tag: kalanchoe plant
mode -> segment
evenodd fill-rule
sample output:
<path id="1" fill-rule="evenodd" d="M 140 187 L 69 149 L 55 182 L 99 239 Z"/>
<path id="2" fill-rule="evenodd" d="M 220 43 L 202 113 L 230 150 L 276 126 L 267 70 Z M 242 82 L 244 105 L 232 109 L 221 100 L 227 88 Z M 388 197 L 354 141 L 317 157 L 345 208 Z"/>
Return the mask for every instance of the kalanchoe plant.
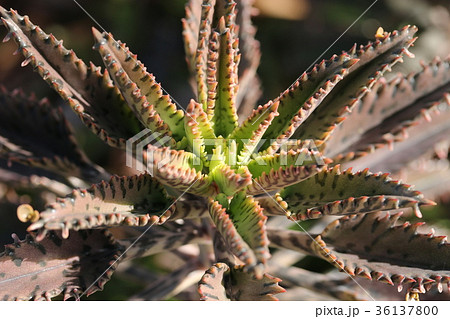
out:
<path id="1" fill-rule="evenodd" d="M 413 211 L 420 217 L 420 206 L 434 204 L 413 187 L 382 173 L 372 173 L 369 168 L 403 174 L 412 160 L 429 155 L 435 144 L 446 139 L 450 131 L 449 91 L 450 87 L 450 61 L 435 59 L 419 73 L 387 80 L 382 76 L 405 56 L 412 57 L 408 49 L 415 41 L 416 26 L 407 26 L 399 31 L 385 32 L 380 28 L 374 41 L 334 56 L 316 65 L 279 96 L 263 105 L 255 107 L 260 91 L 256 70 L 260 59 L 259 44 L 254 38 L 255 30 L 250 21 L 251 1 L 213 0 L 191 0 L 187 2 L 183 30 L 187 60 L 196 96 L 185 108 L 176 104 L 133 53 L 111 35 L 93 29 L 95 48 L 103 59 L 105 69 L 84 62 L 58 40 L 15 11 L 1 8 L 2 21 L 25 60 L 63 98 L 89 129 L 110 146 L 125 150 L 129 140 L 141 145 L 128 154 L 147 169 L 147 173 L 131 176 L 113 176 L 90 161 L 79 147 L 61 109 L 17 91 L 0 93 L 0 130 L 1 182 L 10 186 L 47 191 L 60 197 L 39 213 L 29 204 L 19 206 L 17 212 L 21 221 L 32 222 L 24 241 L 16 237 L 0 256 L 0 299 L 49 299 L 64 292 L 64 299 L 100 291 L 116 268 L 125 260 L 171 251 L 185 258 L 186 264 L 148 288 L 135 299 L 162 299 L 177 289 L 188 274 L 203 269 L 204 275 L 197 281 L 201 300 L 276 300 L 276 294 L 297 286 L 305 290 L 294 298 L 310 298 L 316 294 L 331 298 L 361 299 L 349 290 L 351 283 L 334 275 L 311 274 L 286 262 L 276 262 L 286 249 L 323 258 L 350 276 L 370 279 L 405 288 L 406 293 L 424 293 L 434 287 L 440 292 L 450 281 L 450 248 L 445 237 L 417 232 L 421 224 L 397 223 L 401 213 Z M 279 219 L 278 214 L 294 222 L 323 217 L 330 224 L 314 234 L 270 228 L 270 221 Z M 178 248 L 188 244 L 198 245 L 199 249 L 188 253 Z M 439 181 L 434 181 L 427 189 L 436 189 Z M 268 246 L 276 247 L 273 260 Z M 240 122 L 237 114 L 249 116 Z M 363 170 L 347 168 L 353 165 Z"/>

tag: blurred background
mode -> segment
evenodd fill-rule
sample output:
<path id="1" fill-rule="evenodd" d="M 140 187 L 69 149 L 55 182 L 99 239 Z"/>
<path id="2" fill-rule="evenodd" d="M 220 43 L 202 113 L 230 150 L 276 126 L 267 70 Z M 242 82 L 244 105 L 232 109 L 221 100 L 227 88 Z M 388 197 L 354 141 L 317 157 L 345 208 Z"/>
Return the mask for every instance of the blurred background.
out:
<path id="1" fill-rule="evenodd" d="M 261 44 L 262 59 L 259 71 L 263 87 L 263 94 L 260 103 L 276 97 L 284 90 L 321 55 L 323 60 L 350 48 L 354 43 L 365 44 L 374 37 L 376 30 L 381 26 L 388 32 L 408 24 L 418 25 L 418 39 L 411 51 L 417 56 L 414 60 L 406 58 L 404 63 L 397 66 L 393 73 L 416 71 L 420 69 L 419 60 L 428 62 L 436 55 L 444 58 L 450 54 L 450 2 L 446 0 L 380 0 L 357 22 L 324 54 L 325 50 L 372 4 L 373 0 L 346 1 L 342 0 L 255 0 L 255 7 L 260 14 L 253 19 L 258 31 L 256 35 Z M 188 76 L 181 33 L 181 19 L 184 15 L 185 0 L 109 0 L 97 1 L 77 0 L 107 32 L 111 32 L 115 38 L 125 42 L 169 93 L 182 105 L 186 105 L 193 94 L 188 83 Z M 64 41 L 65 46 L 74 50 L 85 62 L 92 61 L 98 65 L 103 65 L 98 53 L 92 50 L 93 41 L 91 26 L 100 27 L 71 0 L 1 0 L 1 5 L 8 9 L 12 7 L 22 14 L 30 15 L 31 21 Z M 0 45 L 0 84 L 10 90 L 21 88 L 28 93 L 34 92 L 38 98 L 47 97 L 58 106 L 63 103 L 57 94 L 47 86 L 37 74 L 33 73 L 30 66 L 21 68 L 20 64 L 23 59 L 20 55 L 11 55 L 16 49 L 15 42 L 11 41 Z M 67 107 L 67 116 L 75 128 L 77 137 L 91 159 L 114 173 L 126 174 L 123 155 L 107 147 L 87 130 Z M 16 222 L 15 212 L 16 204 L 28 201 L 30 196 L 12 193 L 0 184 L 0 239 L 2 243 L 9 242 L 11 228 L 23 238 L 24 226 Z M 104 292 L 93 295 L 90 299 L 124 299 L 140 286 L 115 276 Z M 450 205 L 446 202 L 430 214 L 424 214 L 427 220 L 441 221 L 442 226 L 449 226 Z M 6 34 L 5 28 L 0 28 L 0 35 L 2 39 Z M 40 210 L 39 203 L 34 207 Z"/>

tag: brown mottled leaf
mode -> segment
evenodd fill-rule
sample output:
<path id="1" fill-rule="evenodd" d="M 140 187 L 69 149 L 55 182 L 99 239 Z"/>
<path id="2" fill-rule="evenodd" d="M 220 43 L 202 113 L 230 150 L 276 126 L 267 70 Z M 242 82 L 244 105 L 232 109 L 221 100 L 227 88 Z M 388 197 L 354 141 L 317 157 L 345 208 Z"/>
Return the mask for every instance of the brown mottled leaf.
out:
<path id="1" fill-rule="evenodd" d="M 236 2 L 236 9 L 237 13 L 236 18 L 236 23 L 239 27 L 239 46 L 241 55 L 239 65 L 239 88 L 236 100 L 237 109 L 240 115 L 245 115 L 249 114 L 255 105 L 261 94 L 260 85 L 260 81 L 256 72 L 260 62 L 261 56 L 259 41 L 255 40 L 256 29 L 252 24 L 251 18 L 254 11 L 252 7 L 253 0 L 242 0 Z"/>
<path id="2" fill-rule="evenodd" d="M 450 193 L 450 162 L 446 159 L 429 159 L 419 158 L 419 159 L 410 163 L 401 170 L 398 174 L 417 187 L 426 197 L 433 200 L 437 200 Z"/>
<path id="3" fill-rule="evenodd" d="M 411 127 L 400 127 L 399 132 L 395 135 L 387 134 L 386 138 L 388 139 L 387 145 L 391 144 L 391 148 L 383 147 L 387 144 L 383 140 L 374 147 L 370 147 L 369 152 L 371 152 L 375 149 L 374 153 L 357 154 L 357 156 L 364 155 L 362 158 L 358 158 L 346 165 L 351 165 L 357 168 L 367 164 L 371 169 L 388 171 L 393 172 L 398 172 L 410 162 L 431 151 L 436 144 L 449 141 L 450 129 L 450 107 L 449 100 L 444 98 L 429 109 L 425 111 L 426 117 L 418 116 Z M 378 147 L 382 148 L 376 149 Z"/>
<path id="4" fill-rule="evenodd" d="M 174 212 L 171 217 L 172 220 L 181 219 L 194 219 L 206 217 L 209 214 L 207 198 L 187 193 L 182 196 L 178 198 L 175 204 L 176 208 Z"/>
<path id="5" fill-rule="evenodd" d="M 185 7 L 185 18 L 182 19 L 182 24 L 183 30 L 182 32 L 185 50 L 186 55 L 187 59 L 186 60 L 189 68 L 192 74 L 195 74 L 195 56 L 197 48 L 198 42 L 198 37 L 200 28 L 201 14 L 202 5 L 203 0 L 187 0 Z"/>
<path id="6" fill-rule="evenodd" d="M 39 230 L 41 237 L 49 230 L 63 230 L 62 237 L 67 238 L 70 229 L 76 230 L 94 228 L 105 226 L 130 225 L 135 226 L 143 226 L 147 224 L 162 223 L 170 217 L 174 209 L 173 201 L 166 192 L 162 185 L 148 175 L 136 175 L 129 177 L 123 177 L 113 176 L 108 183 L 103 181 L 98 184 L 94 184 L 91 188 L 83 190 L 75 190 L 65 198 L 61 198 L 41 212 L 39 220 L 30 226 L 28 230 Z"/>
<path id="7" fill-rule="evenodd" d="M 424 65 L 422 71 L 405 76 L 400 75 L 388 82 L 384 80 L 378 82 L 371 91 L 361 100 L 356 103 L 352 112 L 344 122 L 334 131 L 325 148 L 325 155 L 335 157 L 335 162 L 349 161 L 372 152 L 386 145 L 390 145 L 396 149 L 395 145 L 413 133 L 414 143 L 418 144 L 425 139 L 428 146 L 434 145 L 435 135 L 445 137 L 448 133 L 449 128 L 441 127 L 440 119 L 447 114 L 445 103 L 450 104 L 450 98 L 445 96 L 450 94 L 450 58 L 442 61 L 436 57 L 429 65 Z M 423 148 L 413 147 L 412 152 L 408 152 L 408 156 L 415 157 L 421 152 Z M 400 165 L 397 158 L 391 162 L 396 162 Z M 405 153 L 401 149 L 398 153 Z"/>
<path id="8" fill-rule="evenodd" d="M 175 222 L 167 222 L 162 225 L 156 225 L 145 228 L 145 232 L 138 236 L 138 240 L 135 238 L 123 239 L 117 240 L 121 245 L 128 248 L 123 258 L 127 260 L 144 257 L 160 253 L 174 250 L 184 245 L 200 243 L 208 241 L 208 239 L 203 229 L 192 221 L 185 220 L 181 223 Z"/>
<path id="9" fill-rule="evenodd" d="M 87 180 L 93 181 L 109 175 L 100 168 L 91 163 L 78 146 L 74 137 L 72 129 L 64 116 L 61 108 L 52 106 L 46 99 L 39 101 L 33 96 L 27 97 L 20 89 L 9 93 L 4 88 L 0 88 L 0 156 L 9 161 L 15 162 L 48 170 L 66 177 L 75 176 Z"/>
<path id="10" fill-rule="evenodd" d="M 282 280 L 266 274 L 260 279 L 257 279 L 245 271 L 243 266 L 235 266 L 231 268 L 227 265 L 223 263 L 217 263 L 207 270 L 199 283 L 198 288 L 201 300 L 207 301 L 230 300 L 253 301 L 271 301 L 278 300 L 274 295 L 286 291 L 277 284 Z"/>
<path id="11" fill-rule="evenodd" d="M 134 301 L 143 301 L 166 300 L 184 290 L 188 287 L 191 287 L 198 283 L 204 273 L 204 267 L 201 267 L 197 261 L 191 261 L 184 264 L 174 271 L 153 281 L 137 294 L 128 299 Z"/>
<path id="12" fill-rule="evenodd" d="M 359 61 L 351 57 L 346 53 L 339 56 L 335 55 L 328 60 L 324 60 L 320 63 L 314 66 L 310 72 L 306 72 L 290 87 L 275 99 L 273 103 L 279 102 L 278 112 L 279 114 L 272 122 L 263 136 L 266 141 L 261 149 L 273 154 L 278 149 L 282 141 L 291 137 L 299 126 L 302 124 L 321 103 L 327 94 L 329 94 L 338 82 L 342 80 L 348 73 L 350 67 Z M 275 142 L 269 140 L 274 139 L 280 140 Z"/>
<path id="13" fill-rule="evenodd" d="M 299 252 L 308 254 L 312 254 L 311 243 L 313 239 L 308 233 L 304 232 L 296 231 L 281 229 L 275 229 L 270 228 L 266 231 L 270 242 L 270 246 L 298 251 Z"/>
<path id="14" fill-rule="evenodd" d="M 58 196 L 63 196 L 72 190 L 75 186 L 66 179 L 56 174 L 43 169 L 23 165 L 16 162 L 10 163 L 7 160 L 0 158 L 0 183 L 3 183 L 16 189 L 28 190 L 44 189 L 50 191 Z"/>
<path id="15" fill-rule="evenodd" d="M 33 68 L 63 99 L 67 101 L 86 126 L 108 144 L 117 147 L 125 148 L 126 140 L 141 131 L 142 127 L 129 108 L 118 90 L 113 85 L 107 72 L 102 73 L 100 69 L 91 63 L 88 67 L 72 50 L 68 50 L 62 45 L 62 41 L 57 40 L 52 34 L 48 35 L 39 27 L 32 24 L 27 16 L 22 17 L 14 10 L 8 11 L 0 6 L 0 13 L 3 22 L 9 32 L 6 39 L 13 37 L 19 47 L 19 51 L 24 55 L 25 59 L 22 65 L 31 64 Z"/>
<path id="16" fill-rule="evenodd" d="M 236 262 L 236 258 L 231 252 L 225 241 L 222 236 L 218 231 L 215 231 L 213 236 L 212 236 L 215 260 L 218 262 L 220 262 L 228 264 L 233 264 Z"/>
<path id="17" fill-rule="evenodd" d="M 354 46 L 348 53 L 352 59 L 360 60 L 349 68 L 349 74 L 335 86 L 331 93 L 327 95 L 317 109 L 294 134 L 293 137 L 304 140 L 309 139 L 313 139 L 319 148 L 336 127 L 354 107 L 358 100 L 362 98 L 373 86 L 383 73 L 390 70 L 393 65 L 402 60 L 403 54 L 407 55 L 411 55 L 407 49 L 412 45 L 415 39 L 413 37 L 417 30 L 415 26 L 406 26 L 401 30 L 390 33 L 386 32 L 382 37 L 373 42 L 369 42 L 366 46 L 362 46 L 358 49 Z"/>
<path id="18" fill-rule="evenodd" d="M 308 300 L 315 300 L 308 298 L 308 293 L 305 291 L 301 291 L 305 293 L 296 295 L 295 290 L 298 286 L 310 292 L 313 297 L 316 293 L 324 299 L 322 300 L 339 300 L 350 301 L 369 300 L 371 299 L 372 291 L 370 296 L 356 285 L 350 285 L 354 282 L 346 274 L 340 273 L 332 273 L 322 274 L 295 267 L 275 269 L 274 274 L 282 279 L 283 285 L 289 287 L 288 292 L 280 296 L 282 300 L 299 300 L 303 301 Z M 291 295 L 290 299 L 286 299 L 287 295 Z"/>
<path id="19" fill-rule="evenodd" d="M 379 212 L 374 214 L 354 215 L 346 216 L 330 224 L 311 244 L 317 255 L 331 262 L 351 275 L 356 275 L 387 283 L 391 285 L 398 284 L 400 290 L 403 285 L 408 285 L 408 291 L 413 291 L 424 293 L 436 284 L 438 290 L 442 292 L 442 284 L 450 283 L 450 270 L 448 262 L 450 258 L 450 246 L 447 242 L 447 236 L 435 236 L 433 230 L 427 234 L 418 233 L 417 229 L 424 223 L 411 224 L 407 222 L 396 226 L 396 222 L 401 214 L 390 215 L 387 213 Z"/>
<path id="20" fill-rule="evenodd" d="M 324 169 L 314 176 L 294 185 L 287 187 L 281 191 L 277 200 L 284 208 L 287 204 L 285 211 L 292 218 L 302 220 L 321 217 L 323 215 L 341 215 L 359 213 L 364 213 L 381 210 L 392 210 L 410 207 L 420 216 L 419 206 L 434 204 L 424 198 L 420 192 L 416 191 L 410 186 L 390 178 L 388 174 L 373 174 L 366 170 L 353 173 L 351 169 L 341 172 L 338 165 L 330 169 Z"/>
<path id="21" fill-rule="evenodd" d="M 225 273 L 229 271 L 229 266 L 223 263 L 217 263 L 207 270 L 198 285 L 198 291 L 200 295 L 200 300 L 205 301 L 224 301 L 231 300 L 227 297 L 225 288 L 222 283 Z"/>
<path id="22" fill-rule="evenodd" d="M 15 236 L 15 243 L 6 245 L 5 250 L 0 255 L 0 299 L 5 300 L 48 300 L 64 292 L 64 298 L 77 297 L 82 293 L 89 295 L 103 288 L 104 284 L 108 281 L 118 264 L 116 262 L 124 247 L 117 244 L 109 234 L 99 230 L 74 232 L 68 240 L 63 240 L 58 232 L 49 232 L 45 238 L 37 242 L 33 235 L 28 235 L 22 242 Z"/>

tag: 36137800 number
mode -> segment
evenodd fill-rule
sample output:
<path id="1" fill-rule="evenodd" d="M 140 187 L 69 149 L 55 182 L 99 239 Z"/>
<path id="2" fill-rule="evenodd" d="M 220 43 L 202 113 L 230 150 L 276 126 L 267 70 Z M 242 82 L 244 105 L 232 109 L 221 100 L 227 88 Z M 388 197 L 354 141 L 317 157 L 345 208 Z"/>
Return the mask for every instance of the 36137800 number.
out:
<path id="1" fill-rule="evenodd" d="M 438 313 L 438 306 L 429 306 L 411 305 L 406 306 L 376 306 L 376 315 L 394 316 L 399 315 L 397 316 L 412 315 L 416 315 L 418 316 L 423 315 L 425 316 L 432 315 L 436 316 Z"/>

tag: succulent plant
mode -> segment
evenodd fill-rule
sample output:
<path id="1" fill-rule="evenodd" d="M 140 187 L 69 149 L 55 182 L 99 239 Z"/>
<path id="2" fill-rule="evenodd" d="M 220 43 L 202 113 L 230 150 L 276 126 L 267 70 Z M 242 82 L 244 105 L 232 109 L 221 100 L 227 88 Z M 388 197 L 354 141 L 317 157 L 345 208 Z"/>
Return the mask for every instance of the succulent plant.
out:
<path id="1" fill-rule="evenodd" d="M 417 232 L 421 224 L 397 223 L 402 211 L 421 217 L 420 206 L 435 204 L 413 187 L 379 170 L 406 176 L 417 173 L 412 160 L 423 158 L 432 159 L 434 146 L 447 139 L 450 129 L 450 60 L 435 59 L 418 73 L 386 80 L 383 75 L 405 56 L 412 57 L 408 49 L 415 41 L 416 26 L 407 26 L 399 31 L 385 32 L 380 28 L 374 41 L 322 61 L 300 77 L 275 99 L 255 108 L 260 92 L 256 70 L 260 58 L 259 43 L 254 39 L 255 29 L 251 24 L 251 0 L 188 0 L 183 26 L 186 55 L 196 96 L 185 108 L 174 101 L 127 46 L 108 34 L 93 29 L 95 48 L 103 59 L 105 69 L 85 63 L 53 36 L 13 10 L 0 9 L 3 22 L 25 60 L 62 98 L 93 133 L 110 146 L 127 152 L 130 162 L 145 169 L 145 173 L 129 176 L 111 176 L 106 170 L 91 162 L 80 148 L 60 108 L 18 91 L 0 93 L 0 130 L 1 182 L 11 187 L 33 189 L 38 195 L 44 190 L 59 198 L 39 212 L 27 204 L 17 207 L 17 214 L 22 221 L 30 223 L 27 237 L 21 241 L 16 235 L 0 256 L 0 298 L 8 300 L 50 299 L 62 293 L 66 299 L 100 291 L 122 261 L 171 251 L 184 259 L 183 266 L 149 286 L 135 298 L 160 299 L 174 293 L 189 274 L 201 272 L 197 289 L 201 300 L 276 300 L 275 295 L 295 286 L 330 298 L 349 299 L 361 298 L 350 292 L 349 281 L 317 273 L 317 279 L 305 270 L 272 260 L 269 245 L 276 256 L 292 250 L 324 259 L 351 277 L 361 277 L 404 288 L 407 294 L 424 293 L 434 287 L 441 293 L 443 284 L 450 284 L 450 248 L 445 236 Z M 323 218 L 322 231 L 299 232 L 302 220 Z M 300 226 L 296 231 L 270 227 L 272 221 L 278 221 L 281 216 Z M 434 197 L 445 177 L 432 179 L 432 184 L 420 183 L 420 177 L 412 176 Z M 179 247 L 199 247 L 187 252 Z"/>

